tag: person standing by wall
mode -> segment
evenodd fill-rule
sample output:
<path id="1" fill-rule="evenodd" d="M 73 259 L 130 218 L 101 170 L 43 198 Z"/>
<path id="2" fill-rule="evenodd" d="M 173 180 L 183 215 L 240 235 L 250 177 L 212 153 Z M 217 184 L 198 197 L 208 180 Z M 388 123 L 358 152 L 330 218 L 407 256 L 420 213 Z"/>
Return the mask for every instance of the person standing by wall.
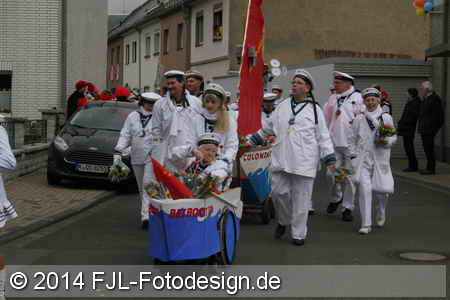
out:
<path id="1" fill-rule="evenodd" d="M 415 88 L 409 88 L 408 91 L 408 99 L 403 111 L 401 118 L 398 123 L 398 129 L 397 127 L 398 136 L 403 136 L 403 143 L 404 149 L 408 158 L 408 167 L 402 171 L 406 172 L 414 172 L 418 171 L 418 162 L 415 151 L 414 142 L 417 125 L 418 120 L 420 112 L 420 107 L 421 103 L 418 94 L 418 90 Z"/>
<path id="2" fill-rule="evenodd" d="M 427 159 L 427 168 L 419 173 L 422 175 L 434 175 L 436 172 L 436 164 L 434 144 L 435 137 L 443 125 L 444 123 L 444 113 L 441 98 L 434 92 L 432 84 L 430 81 L 425 81 L 421 84 L 420 93 L 422 98 L 418 123 L 418 131 L 422 138 L 423 146 Z"/>
<path id="3" fill-rule="evenodd" d="M 75 90 L 68 99 L 66 111 L 66 120 L 70 119 L 70 118 L 75 112 L 78 109 L 79 105 L 79 100 L 85 98 L 87 93 L 88 85 L 89 83 L 85 81 L 81 80 L 76 82 L 75 86 Z"/>

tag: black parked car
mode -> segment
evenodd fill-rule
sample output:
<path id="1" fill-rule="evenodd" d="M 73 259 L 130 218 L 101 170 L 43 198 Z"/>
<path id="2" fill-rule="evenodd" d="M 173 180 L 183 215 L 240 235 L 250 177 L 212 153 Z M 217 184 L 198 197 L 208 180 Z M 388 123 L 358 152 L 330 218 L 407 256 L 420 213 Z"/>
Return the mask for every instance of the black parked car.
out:
<path id="1" fill-rule="evenodd" d="M 58 184 L 63 179 L 80 179 L 108 181 L 108 177 L 109 169 L 113 162 L 114 147 L 117 143 L 123 125 L 128 115 L 139 107 L 136 104 L 112 101 L 95 101 L 87 104 L 77 111 L 64 126 L 49 147 L 48 157 L 47 178 L 50 185 Z M 122 161 L 131 168 L 130 157 L 125 154 Z M 129 176 L 124 182 L 126 183 L 134 181 L 134 175 L 131 171 Z"/>

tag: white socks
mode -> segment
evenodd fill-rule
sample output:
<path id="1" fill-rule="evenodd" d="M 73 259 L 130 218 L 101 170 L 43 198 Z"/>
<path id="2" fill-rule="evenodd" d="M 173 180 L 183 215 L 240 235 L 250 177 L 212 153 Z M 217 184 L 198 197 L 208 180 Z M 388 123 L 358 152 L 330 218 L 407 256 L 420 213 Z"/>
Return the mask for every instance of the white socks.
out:
<path id="1" fill-rule="evenodd" d="M 6 273 L 5 268 L 1 270 L 0 271 L 0 300 L 4 299 L 5 287 L 5 283 Z"/>

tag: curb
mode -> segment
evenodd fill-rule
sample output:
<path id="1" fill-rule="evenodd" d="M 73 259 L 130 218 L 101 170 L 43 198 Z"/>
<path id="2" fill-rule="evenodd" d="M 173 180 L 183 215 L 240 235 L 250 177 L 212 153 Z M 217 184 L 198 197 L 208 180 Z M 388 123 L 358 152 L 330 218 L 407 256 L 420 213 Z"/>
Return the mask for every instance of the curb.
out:
<path id="1" fill-rule="evenodd" d="M 431 182 L 421 180 L 404 175 L 403 172 L 399 171 L 393 171 L 393 175 L 401 180 L 402 180 L 409 183 L 414 184 L 427 189 L 445 194 L 450 195 L 450 185 L 446 185 L 438 184 Z"/>
<path id="2" fill-rule="evenodd" d="M 86 204 L 71 208 L 65 211 L 35 222 L 29 225 L 24 228 L 18 228 L 11 231 L 7 233 L 0 237 L 0 245 L 5 244 L 35 232 L 39 230 L 57 223 L 69 218 L 100 204 L 107 201 L 115 195 L 116 195 L 116 191 L 106 191 L 95 197 L 92 201 Z"/>

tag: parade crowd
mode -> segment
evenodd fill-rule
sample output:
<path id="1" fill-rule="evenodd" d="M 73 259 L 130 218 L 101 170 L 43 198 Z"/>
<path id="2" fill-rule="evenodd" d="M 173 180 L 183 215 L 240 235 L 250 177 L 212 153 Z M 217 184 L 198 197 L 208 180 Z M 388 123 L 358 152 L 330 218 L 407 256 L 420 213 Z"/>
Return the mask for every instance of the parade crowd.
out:
<path id="1" fill-rule="evenodd" d="M 417 89 L 408 89 L 409 97 L 397 132 L 392 115 L 392 105 L 389 99 L 389 94 L 376 84 L 362 91 L 354 88 L 355 78 L 345 73 L 333 72 L 334 82 L 330 90 L 331 96 L 322 108 L 314 98 L 315 79 L 308 71 L 301 69 L 295 71 L 289 97 L 283 99 L 283 91 L 277 84 L 264 94 L 261 119 L 262 129 L 244 138 L 249 147 L 270 145 L 272 149 L 270 172 L 272 188 L 271 196 L 274 201 L 278 225 L 274 234 L 277 239 L 282 238 L 290 225 L 292 242 L 296 245 L 303 245 L 306 241 L 308 216 L 314 214 L 312 195 L 315 178 L 322 166 L 326 166 L 330 187 L 330 196 L 327 214 L 335 214 L 340 208 L 343 222 L 353 222 L 355 201 L 359 202 L 361 225 L 359 233 L 368 235 L 373 229 L 372 210 L 376 207 L 376 226 L 383 227 L 386 221 L 386 211 L 389 195 L 394 194 L 394 181 L 390 167 L 391 147 L 396 143 L 398 134 L 404 137 L 404 146 L 409 159 L 409 166 L 404 172 L 419 171 L 413 143 L 417 124 L 423 141 L 428 160 L 427 168 L 422 174 L 435 174 L 434 137 L 442 126 L 443 114 L 439 97 L 434 93 L 430 82 L 424 82 L 420 89 L 420 97 Z M 148 229 L 148 208 L 150 196 L 145 192 L 145 187 L 155 179 L 150 160 L 154 157 L 172 172 L 206 174 L 220 178 L 217 188 L 221 192 L 230 186 L 234 166 L 240 143 L 237 132 L 237 123 L 239 111 L 239 99 L 231 103 L 230 94 L 218 84 L 212 83 L 205 86 L 203 75 L 196 71 L 185 72 L 174 70 L 164 74 L 166 86 L 161 93 L 146 92 L 135 98 L 141 107 L 128 116 L 115 149 L 114 164 L 121 163 L 123 152 L 131 146 L 132 165 L 140 191 L 142 229 Z M 118 87 L 112 96 L 107 90 L 99 94 L 94 85 L 80 80 L 68 103 L 68 117 L 80 106 L 85 103 L 86 96 L 96 99 L 106 100 L 129 101 L 131 94 L 127 87 Z"/>
<path id="2" fill-rule="evenodd" d="M 442 126 L 444 117 L 440 98 L 434 92 L 430 82 L 423 82 L 419 91 L 413 88 L 408 90 L 409 97 L 397 130 L 392 117 L 392 106 L 379 86 L 370 87 L 361 92 L 354 88 L 355 78 L 348 74 L 336 71 L 330 97 L 322 108 L 314 98 L 314 90 L 317 86 L 314 78 L 307 70 L 300 69 L 295 71 L 289 97 L 283 100 L 283 90 L 278 86 L 273 86 L 271 91 L 264 94 L 261 119 L 262 129 L 244 138 L 247 145 L 253 147 L 270 145 L 272 150 L 270 173 L 272 189 L 271 196 L 274 202 L 277 219 L 275 238 L 280 239 L 285 235 L 289 226 L 293 245 L 304 246 L 308 231 L 308 217 L 314 214 L 312 195 L 315 178 L 322 165 L 326 167 L 330 185 L 330 196 L 327 214 L 335 214 L 340 208 L 343 222 L 353 222 L 354 201 L 358 201 L 361 218 L 360 234 L 369 234 L 373 229 L 372 210 L 376 207 L 376 226 L 383 227 L 386 221 L 386 212 L 389 196 L 394 193 L 394 181 L 390 165 L 391 147 L 397 142 L 397 135 L 404 136 L 404 147 L 409 159 L 409 165 L 405 172 L 416 172 L 419 168 L 414 148 L 414 137 L 417 126 L 422 139 L 428 162 L 424 175 L 435 174 L 434 138 Z M 131 147 L 131 163 L 139 188 L 142 228 L 148 230 L 148 210 L 150 197 L 144 187 L 155 180 L 151 158 L 159 161 L 172 172 L 200 174 L 206 174 L 219 178 L 217 189 L 222 192 L 230 187 L 233 170 L 240 144 L 237 131 L 239 110 L 239 99 L 231 104 L 231 94 L 218 84 L 212 83 L 205 86 L 203 75 L 196 71 L 174 71 L 165 72 L 166 86 L 160 93 L 147 92 L 137 95 L 122 86 L 112 91 L 99 92 L 93 83 L 82 81 L 76 82 L 76 90 L 68 99 L 66 114 L 67 120 L 81 107 L 91 100 L 137 102 L 140 108 L 128 115 L 115 148 L 114 165 L 121 163 L 123 151 Z M 0 126 L 0 173 L 15 169 L 16 163 L 5 129 Z M 0 176 L 0 228 L 17 215 L 12 204 L 8 201 L 3 183 Z M 0 282 L 4 282 L 4 271 L 0 271 Z M 0 270 L 4 267 L 3 257 L 0 257 Z"/>

